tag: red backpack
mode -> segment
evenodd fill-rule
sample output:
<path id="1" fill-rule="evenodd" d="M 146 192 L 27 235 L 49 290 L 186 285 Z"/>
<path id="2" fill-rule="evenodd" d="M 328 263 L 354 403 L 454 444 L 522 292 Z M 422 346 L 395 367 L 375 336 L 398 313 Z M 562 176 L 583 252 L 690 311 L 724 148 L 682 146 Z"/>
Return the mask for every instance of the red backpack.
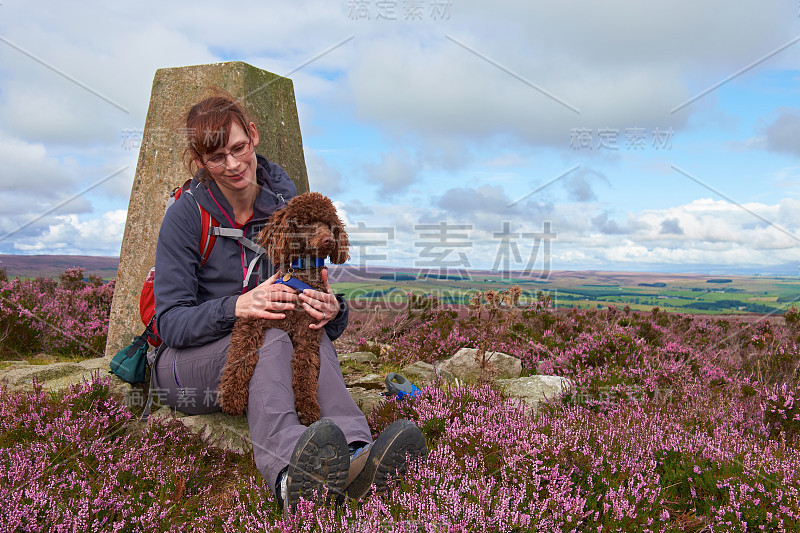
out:
<path id="1" fill-rule="evenodd" d="M 140 296 L 140 316 L 142 321 L 148 328 L 148 342 L 155 347 L 159 346 L 162 342 L 157 332 L 155 320 L 155 307 L 154 288 L 155 266 L 149 272 L 143 285 Z M 206 262 L 215 243 L 217 236 L 213 228 L 219 228 L 219 222 L 197 202 L 195 202 L 200 212 L 202 232 L 199 244 L 199 251 L 202 257 L 201 268 Z M 181 186 L 174 189 L 171 193 L 166 205 L 167 209 L 181 196 L 186 191 L 191 195 L 190 187 L 191 178 Z"/>

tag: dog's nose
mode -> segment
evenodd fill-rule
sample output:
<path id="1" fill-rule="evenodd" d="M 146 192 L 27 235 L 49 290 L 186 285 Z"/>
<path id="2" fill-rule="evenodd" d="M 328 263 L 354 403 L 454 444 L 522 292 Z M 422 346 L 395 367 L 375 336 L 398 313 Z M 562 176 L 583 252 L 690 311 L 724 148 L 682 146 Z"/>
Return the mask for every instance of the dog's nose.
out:
<path id="1" fill-rule="evenodd" d="M 332 237 L 325 237 L 322 242 L 323 245 L 326 246 L 331 246 L 335 243 L 334 242 Z"/>

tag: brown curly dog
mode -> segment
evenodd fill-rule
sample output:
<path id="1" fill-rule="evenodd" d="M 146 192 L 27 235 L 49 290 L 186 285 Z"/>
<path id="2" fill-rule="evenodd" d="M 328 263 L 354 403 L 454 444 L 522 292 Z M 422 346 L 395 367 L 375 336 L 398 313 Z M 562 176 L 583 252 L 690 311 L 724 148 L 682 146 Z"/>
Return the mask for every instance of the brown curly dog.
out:
<path id="1" fill-rule="evenodd" d="M 277 328 L 287 331 L 294 348 L 292 363 L 293 378 L 292 383 L 298 417 L 305 426 L 319 420 L 321 410 L 317 400 L 317 389 L 320 365 L 319 350 L 323 329 L 310 329 L 309 325 L 317 321 L 303 309 L 298 301 L 296 309 L 286 312 L 286 318 L 278 320 L 251 318 L 238 319 L 233 328 L 230 346 L 219 386 L 219 394 L 222 410 L 229 414 L 242 414 L 247 406 L 249 382 L 258 360 L 258 350 L 262 346 L 266 329 Z M 315 266 L 315 259 L 329 258 L 332 263 L 341 264 L 349 259 L 349 239 L 330 199 L 320 193 L 310 192 L 295 197 L 281 210 L 273 214 L 256 239 L 267 251 L 267 256 L 275 267 L 320 291 L 325 291 L 321 274 L 323 266 Z M 300 262 L 304 262 L 303 268 L 292 268 Z"/>

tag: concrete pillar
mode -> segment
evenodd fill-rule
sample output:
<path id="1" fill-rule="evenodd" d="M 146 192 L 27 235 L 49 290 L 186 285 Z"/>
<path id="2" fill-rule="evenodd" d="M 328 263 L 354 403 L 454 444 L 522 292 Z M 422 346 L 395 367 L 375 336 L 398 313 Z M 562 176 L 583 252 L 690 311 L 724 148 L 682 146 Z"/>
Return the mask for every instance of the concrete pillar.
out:
<path id="1" fill-rule="evenodd" d="M 211 85 L 222 87 L 241 102 L 257 124 L 260 137 L 257 152 L 283 167 L 296 184 L 299 193 L 308 191 L 309 187 L 292 81 L 241 62 L 228 62 L 215 64 L 159 69 L 155 74 L 130 201 L 120 257 L 105 354 L 109 358 L 144 330 L 139 315 L 139 299 L 142 283 L 154 262 L 157 237 L 169 192 L 190 177 L 182 161 L 182 155 L 186 146 L 184 125 L 179 119 L 191 106 L 202 98 L 204 89 Z"/>

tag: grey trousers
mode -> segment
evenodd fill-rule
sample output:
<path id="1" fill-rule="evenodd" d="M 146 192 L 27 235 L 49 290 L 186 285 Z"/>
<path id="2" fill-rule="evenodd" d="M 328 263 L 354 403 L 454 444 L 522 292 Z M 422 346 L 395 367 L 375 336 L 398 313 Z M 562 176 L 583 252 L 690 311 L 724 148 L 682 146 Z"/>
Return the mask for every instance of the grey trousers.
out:
<path id="1" fill-rule="evenodd" d="M 259 351 L 259 359 L 249 385 L 249 400 L 246 412 L 256 466 L 274 491 L 279 472 L 287 466 L 296 443 L 306 428 L 299 420 L 295 411 L 291 363 L 293 349 L 290 339 L 284 331 L 272 328 L 267 330 L 264 343 Z M 221 410 L 217 402 L 217 389 L 227 356 L 230 339 L 229 335 L 221 339 L 203 346 L 182 349 L 164 348 L 156 365 L 156 387 L 153 391 L 163 403 L 187 414 L 203 414 Z M 372 436 L 365 417 L 355 403 L 346 388 L 334 347 L 327 335 L 323 333 L 320 351 L 320 372 L 318 388 L 318 399 L 321 409 L 321 417 L 330 419 L 342 429 L 348 443 L 360 441 L 372 443 Z"/>

